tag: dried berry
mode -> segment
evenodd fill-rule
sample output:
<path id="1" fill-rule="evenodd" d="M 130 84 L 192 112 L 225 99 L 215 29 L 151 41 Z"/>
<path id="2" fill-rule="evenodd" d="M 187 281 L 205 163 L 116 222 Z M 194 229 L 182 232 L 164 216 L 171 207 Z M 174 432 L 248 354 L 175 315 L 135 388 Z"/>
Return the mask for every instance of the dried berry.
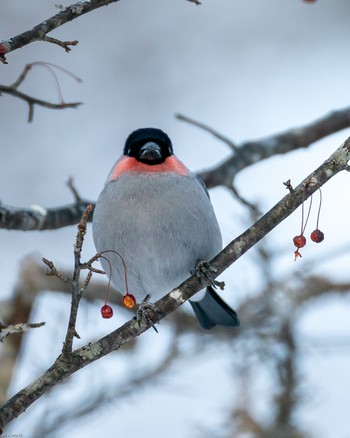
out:
<path id="1" fill-rule="evenodd" d="M 102 306 L 101 310 L 101 314 L 103 318 L 108 319 L 112 317 L 113 315 L 113 310 L 110 306 L 105 304 L 105 305 Z"/>
<path id="2" fill-rule="evenodd" d="M 99 259 L 100 258 L 104 259 L 108 263 L 109 269 L 109 279 L 105 295 L 105 303 L 101 310 L 103 318 L 111 318 L 113 314 L 111 307 L 106 304 L 110 287 L 112 274 L 112 266 L 111 262 L 104 254 L 108 253 L 112 253 L 118 256 L 122 263 L 124 270 L 124 276 L 126 293 L 123 297 L 123 302 L 124 306 L 130 309 L 136 305 L 136 298 L 131 294 L 129 294 L 128 287 L 127 274 L 126 265 L 122 256 L 117 251 L 111 250 L 103 251 L 97 255 Z"/>
<path id="3" fill-rule="evenodd" d="M 301 248 L 305 246 L 306 244 L 306 239 L 304 235 L 302 234 L 297 236 L 296 235 L 293 239 L 293 242 L 294 244 L 297 248 Z"/>
<path id="4" fill-rule="evenodd" d="M 315 229 L 311 234 L 311 240 L 317 243 L 319 243 L 323 241 L 324 239 L 324 234 L 321 230 L 317 229 Z"/>
<path id="5" fill-rule="evenodd" d="M 136 299 L 132 294 L 126 293 L 123 297 L 123 305 L 128 308 L 131 309 L 136 305 Z"/>

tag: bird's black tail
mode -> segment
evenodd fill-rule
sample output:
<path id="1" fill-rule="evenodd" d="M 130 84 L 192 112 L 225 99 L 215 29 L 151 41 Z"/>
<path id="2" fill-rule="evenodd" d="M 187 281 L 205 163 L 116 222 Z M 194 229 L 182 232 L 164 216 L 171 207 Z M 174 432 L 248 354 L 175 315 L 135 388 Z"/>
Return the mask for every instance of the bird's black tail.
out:
<path id="1" fill-rule="evenodd" d="M 190 301 L 190 302 L 201 327 L 204 329 L 208 330 L 217 325 L 222 326 L 227 326 L 236 327 L 241 325 L 236 312 L 226 304 L 216 292 L 210 287 L 208 287 L 203 298 L 199 301 Z"/>

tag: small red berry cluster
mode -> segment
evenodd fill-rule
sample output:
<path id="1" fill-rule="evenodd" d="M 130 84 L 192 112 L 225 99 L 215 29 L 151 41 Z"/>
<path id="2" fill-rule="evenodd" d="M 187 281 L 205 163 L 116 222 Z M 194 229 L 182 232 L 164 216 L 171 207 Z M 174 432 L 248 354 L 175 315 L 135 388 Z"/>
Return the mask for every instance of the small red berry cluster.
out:
<path id="1" fill-rule="evenodd" d="M 305 231 L 309 218 L 311 210 L 312 204 L 312 195 L 311 195 L 309 208 L 306 219 L 304 224 L 304 200 L 303 198 L 302 208 L 301 233 L 293 238 L 293 242 L 296 248 L 294 252 L 295 260 L 299 257 L 302 257 L 299 251 L 299 249 L 304 247 L 308 241 L 304 235 Z M 317 217 L 316 229 L 311 233 L 310 237 L 313 242 L 319 243 L 324 240 L 324 234 L 319 228 L 319 222 L 320 214 L 322 203 L 322 194 L 321 189 L 319 186 L 320 199 L 318 212 Z M 303 196 L 305 195 L 305 191 L 309 186 L 312 183 L 310 182 L 305 185 Z"/>
<path id="2" fill-rule="evenodd" d="M 107 250 L 99 253 L 99 258 L 102 258 L 106 260 L 109 266 L 110 272 L 109 279 L 105 295 L 105 300 L 104 304 L 101 309 L 101 314 L 103 318 L 108 319 L 113 316 L 113 309 L 107 304 L 107 300 L 110 287 L 112 270 L 112 266 L 110 260 L 102 254 L 111 252 L 119 256 L 122 262 L 124 271 L 124 276 L 126 292 L 123 296 L 123 300 L 122 301 L 124 306 L 130 309 L 136 305 L 136 299 L 133 295 L 129 293 L 128 287 L 127 274 L 126 266 L 123 258 L 117 251 L 111 250 Z"/>

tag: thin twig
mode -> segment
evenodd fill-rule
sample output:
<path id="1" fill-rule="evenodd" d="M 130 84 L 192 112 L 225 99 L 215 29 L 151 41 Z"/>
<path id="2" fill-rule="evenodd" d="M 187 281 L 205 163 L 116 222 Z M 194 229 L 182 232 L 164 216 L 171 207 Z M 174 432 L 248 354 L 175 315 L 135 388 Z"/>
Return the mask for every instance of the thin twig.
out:
<path id="1" fill-rule="evenodd" d="M 233 141 L 207 125 L 181 114 L 175 114 L 175 117 L 179 120 L 184 121 L 202 129 L 208 132 L 229 146 L 233 151 L 237 151 L 238 148 Z"/>
<path id="2" fill-rule="evenodd" d="M 58 80 L 53 69 L 53 67 L 57 68 L 63 71 L 75 79 L 79 82 L 82 80 L 76 76 L 68 71 L 58 66 L 49 63 L 39 62 L 34 62 L 26 65 L 16 81 L 10 86 L 0 85 L 0 96 L 2 92 L 3 93 L 11 95 L 27 102 L 29 107 L 28 122 L 31 122 L 33 119 L 34 110 L 34 106 L 37 105 L 52 109 L 77 108 L 82 102 L 65 103 L 63 100 L 59 85 Z M 39 65 L 47 68 L 53 76 L 60 100 L 60 103 L 53 103 L 36 98 L 19 91 L 18 88 L 22 83 L 25 79 L 31 69 L 34 65 Z"/>
<path id="3" fill-rule="evenodd" d="M 42 322 L 38 323 L 23 323 L 13 324 L 5 326 L 0 326 L 0 342 L 1 342 L 9 335 L 16 333 L 21 333 L 29 330 L 29 329 L 41 327 L 41 326 L 45 325 L 45 322 Z"/>
<path id="4" fill-rule="evenodd" d="M 53 109 L 57 109 L 76 108 L 82 104 L 82 102 L 76 102 L 64 103 L 66 102 L 58 103 L 54 103 L 39 99 L 24 93 L 16 89 L 9 86 L 0 85 L 0 95 L 3 93 L 8 94 L 25 101 L 29 106 L 29 111 L 28 122 L 31 122 L 33 118 L 33 109 L 34 105 L 38 105 L 46 108 Z"/>
<path id="5" fill-rule="evenodd" d="M 57 270 L 54 265 L 53 262 L 43 257 L 42 260 L 43 262 L 49 269 L 46 273 L 47 276 L 54 276 L 58 278 L 64 282 L 71 284 L 72 282 L 72 278 L 68 277 Z"/>
<path id="6" fill-rule="evenodd" d="M 75 46 L 79 43 L 78 42 L 77 40 L 69 41 L 62 41 L 51 37 L 45 36 L 43 39 L 43 41 L 58 45 L 59 46 L 65 49 L 65 50 L 68 54 L 71 50 L 71 47 L 68 46 Z"/>
<path id="7" fill-rule="evenodd" d="M 70 189 L 77 204 L 83 202 L 81 197 L 78 192 L 74 184 L 74 179 L 71 177 L 69 177 L 69 178 L 66 184 L 67 184 L 68 188 Z"/>
<path id="8" fill-rule="evenodd" d="M 93 205 L 88 205 L 82 216 L 82 217 L 78 225 L 78 230 L 76 240 L 74 247 L 74 270 L 72 282 L 72 295 L 70 315 L 66 336 L 62 352 L 65 356 L 72 352 L 73 342 L 73 338 L 77 336 L 76 327 L 76 322 L 80 300 L 83 290 L 79 285 L 81 269 L 81 253 L 87 226 L 88 218 L 93 209 Z M 91 277 L 84 281 L 88 283 Z"/>
<path id="9" fill-rule="evenodd" d="M 256 205 L 249 201 L 241 195 L 240 194 L 238 190 L 234 184 L 232 184 L 232 185 L 228 187 L 234 197 L 243 205 L 247 207 L 255 213 L 255 214 L 260 216 L 262 213 Z"/>
<path id="10" fill-rule="evenodd" d="M 33 65 L 31 64 L 27 64 L 24 68 L 22 72 L 19 76 L 17 80 L 11 85 L 11 88 L 16 89 L 18 88 L 20 84 L 24 81 L 28 73 L 31 69 Z"/>

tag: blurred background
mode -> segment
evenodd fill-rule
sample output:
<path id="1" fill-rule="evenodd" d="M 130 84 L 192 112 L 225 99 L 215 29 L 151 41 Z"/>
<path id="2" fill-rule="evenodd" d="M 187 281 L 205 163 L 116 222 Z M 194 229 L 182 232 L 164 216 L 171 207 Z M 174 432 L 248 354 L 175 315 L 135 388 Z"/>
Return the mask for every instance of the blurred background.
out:
<path id="1" fill-rule="evenodd" d="M 0 84 L 11 85 L 27 63 L 38 61 L 58 64 L 84 80 L 81 84 L 57 70 L 62 95 L 66 102 L 84 102 L 79 109 L 52 110 L 35 107 L 33 123 L 27 123 L 28 105 L 8 95 L 0 96 L 1 119 L 0 202 L 18 207 L 57 207 L 74 201 L 65 181 L 71 176 L 81 197 L 95 201 L 113 164 L 121 153 L 126 138 L 133 129 L 149 126 L 159 127 L 170 135 L 177 155 L 194 172 L 214 166 L 232 153 L 227 146 L 205 132 L 174 117 L 178 112 L 207 124 L 239 144 L 308 123 L 334 110 L 349 106 L 350 64 L 350 4 L 348 0 L 319 0 L 312 4 L 297 0 L 204 0 L 200 7 L 183 0 L 125 0 L 89 13 L 49 34 L 62 40 L 80 40 L 68 55 L 61 47 L 39 41 L 7 55 L 8 65 L 0 65 Z M 347 199 L 348 175 L 339 174 L 324 187 L 320 226 L 326 237 L 322 244 L 305 246 L 302 259 L 294 262 L 292 238 L 300 232 L 300 209 L 268 235 L 265 239 L 221 276 L 227 285 L 223 297 L 240 312 L 241 329 L 203 333 L 196 327 L 187 308 L 161 322 L 159 335 L 150 330 L 128 347 L 84 369 L 46 395 L 9 426 L 8 433 L 22 433 L 25 437 L 73 435 L 77 437 L 111 433 L 123 437 L 288 437 L 349 438 L 350 301 L 349 206 Z M 46 321 L 46 325 L 23 336 L 8 390 L 10 396 L 41 374 L 61 352 L 70 304 L 69 294 L 50 290 L 49 278 L 43 287 L 40 257 L 47 257 L 64 271 L 72 270 L 75 226 L 53 231 L 27 232 L 1 230 L 0 267 L 2 308 L 19 291 L 32 299 L 31 322 Z M 286 192 L 282 182 L 290 178 L 294 186 L 318 166 L 350 135 L 350 128 L 326 138 L 307 149 L 269 159 L 243 170 L 235 180 L 240 193 L 266 213 Z M 58 12 L 54 0 L 0 1 L 0 40 L 22 33 Z M 225 188 L 216 188 L 210 192 L 226 244 L 242 232 L 256 219 Z M 100 320 L 100 301 L 82 302 L 77 328 L 81 338 L 76 347 L 109 332 L 131 317 L 121 308 L 111 320 Z M 34 66 L 20 89 L 44 100 L 59 101 L 52 77 L 46 68 Z M 84 257 L 89 258 L 95 253 L 90 232 L 84 247 Z M 309 226 L 311 231 L 316 223 L 317 195 Z M 98 286 L 104 279 L 94 277 Z"/>

